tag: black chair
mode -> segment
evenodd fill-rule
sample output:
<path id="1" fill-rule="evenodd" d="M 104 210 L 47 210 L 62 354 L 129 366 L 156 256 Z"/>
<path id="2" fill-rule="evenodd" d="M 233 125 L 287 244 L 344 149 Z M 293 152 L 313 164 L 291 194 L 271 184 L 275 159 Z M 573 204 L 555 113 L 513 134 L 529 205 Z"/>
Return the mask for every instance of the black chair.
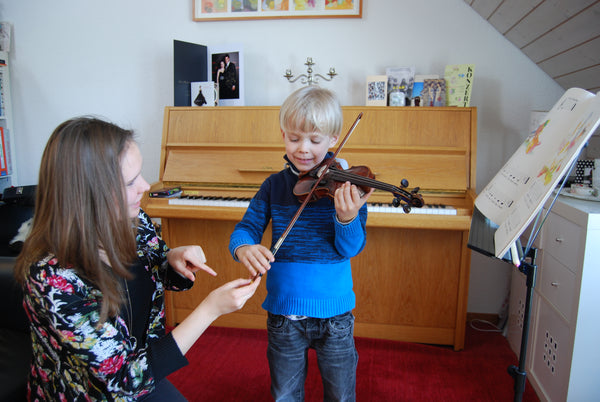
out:
<path id="1" fill-rule="evenodd" d="M 14 270 L 16 258 L 20 251 L 21 243 L 12 242 L 18 232 L 21 225 L 32 217 L 34 210 L 32 197 L 3 197 L 4 201 L 0 203 L 0 267 L 0 401 L 26 401 L 26 387 L 31 358 L 31 342 L 29 332 L 29 323 L 22 304 L 23 297 L 21 288 L 14 278 Z"/>

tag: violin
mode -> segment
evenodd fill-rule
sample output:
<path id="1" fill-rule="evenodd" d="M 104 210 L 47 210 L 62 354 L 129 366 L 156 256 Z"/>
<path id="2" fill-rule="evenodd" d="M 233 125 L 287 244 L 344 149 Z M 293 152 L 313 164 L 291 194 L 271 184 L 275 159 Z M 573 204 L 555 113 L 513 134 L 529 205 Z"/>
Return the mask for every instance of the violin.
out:
<path id="1" fill-rule="evenodd" d="M 357 185 L 362 196 L 370 191 L 370 187 L 392 193 L 394 197 L 392 204 L 395 207 L 402 206 L 405 213 L 409 213 L 412 207 L 421 208 L 424 204 L 422 196 L 418 193 L 420 189 L 417 187 L 410 191 L 405 190 L 408 186 L 408 181 L 403 179 L 399 187 L 386 183 L 375 180 L 375 176 L 367 166 L 353 166 L 348 169 L 343 169 L 337 161 L 326 161 L 309 171 L 301 173 L 297 183 L 294 188 L 293 192 L 300 202 L 304 202 L 307 197 L 310 197 L 309 202 L 317 200 L 324 197 L 329 197 L 333 199 L 335 191 L 346 182 Z"/>

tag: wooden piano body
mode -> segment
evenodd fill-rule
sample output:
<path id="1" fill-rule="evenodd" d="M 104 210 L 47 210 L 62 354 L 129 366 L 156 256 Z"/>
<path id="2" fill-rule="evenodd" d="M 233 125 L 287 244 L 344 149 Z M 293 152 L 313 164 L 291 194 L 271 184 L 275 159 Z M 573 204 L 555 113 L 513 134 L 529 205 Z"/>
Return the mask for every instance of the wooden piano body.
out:
<path id="1" fill-rule="evenodd" d="M 343 107 L 344 119 L 343 137 L 360 112 L 364 115 L 339 156 L 352 165 L 368 165 L 379 180 L 398 186 L 403 178 L 408 179 L 411 188 L 419 186 L 426 204 L 443 204 L 456 208 L 456 216 L 391 213 L 369 213 L 366 249 L 352 263 L 357 305 L 354 311 L 356 318 L 355 335 L 367 337 L 446 345 L 452 345 L 456 351 L 464 346 L 470 263 L 470 252 L 466 246 L 475 196 L 476 132 L 476 108 Z M 164 118 L 159 181 L 151 189 L 180 185 L 186 194 L 245 197 L 252 197 L 264 179 L 270 174 L 283 169 L 284 148 L 278 122 L 279 107 L 166 107 Z M 167 323 L 172 326 L 185 318 L 211 290 L 228 281 L 249 275 L 242 264 L 234 262 L 228 250 L 229 236 L 245 212 L 245 208 L 171 205 L 168 199 L 146 198 L 142 206 L 152 217 L 161 218 L 163 237 L 171 247 L 196 243 L 203 247 L 210 266 L 218 272 L 216 279 L 200 272 L 193 288 L 186 292 L 166 292 Z M 213 325 L 246 328 L 265 328 L 266 312 L 260 307 L 266 293 L 262 283 L 257 293 L 242 310 L 219 318 Z M 392 194 L 376 191 L 369 201 L 391 202 Z M 262 243 L 269 248 L 271 235 L 269 228 Z"/>

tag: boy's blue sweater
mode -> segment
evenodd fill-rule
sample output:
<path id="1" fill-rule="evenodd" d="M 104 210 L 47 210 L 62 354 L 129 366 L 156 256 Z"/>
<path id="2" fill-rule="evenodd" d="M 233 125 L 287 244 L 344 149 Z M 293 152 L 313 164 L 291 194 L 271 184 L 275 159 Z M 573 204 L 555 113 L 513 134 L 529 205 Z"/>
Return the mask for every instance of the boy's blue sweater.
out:
<path id="1" fill-rule="evenodd" d="M 340 224 L 335 217 L 334 201 L 326 197 L 314 202 L 308 203 L 275 256 L 275 260 L 267 274 L 267 296 L 262 306 L 271 313 L 285 315 L 301 315 L 318 318 L 328 318 L 352 310 L 355 305 L 350 259 L 362 251 L 366 242 L 366 229 L 367 209 L 365 204 L 360 210 L 358 217 L 348 224 Z M 298 179 L 296 168 L 288 162 L 288 166 L 283 170 L 267 178 L 251 202 L 241 222 L 237 224 L 231 236 L 229 248 L 235 259 L 235 251 L 239 246 L 259 243 L 268 224 L 272 221 L 272 245 L 278 240 L 301 204 L 293 194 L 293 189 Z"/>

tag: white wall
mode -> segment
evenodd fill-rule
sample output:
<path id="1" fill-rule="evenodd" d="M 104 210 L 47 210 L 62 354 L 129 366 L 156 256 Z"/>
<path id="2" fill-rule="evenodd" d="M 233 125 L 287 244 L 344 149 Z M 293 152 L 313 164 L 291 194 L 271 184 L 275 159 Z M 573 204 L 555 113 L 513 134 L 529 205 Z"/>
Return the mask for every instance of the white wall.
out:
<path id="1" fill-rule="evenodd" d="M 173 39 L 215 46 L 238 44 L 243 45 L 245 61 L 245 101 L 247 105 L 279 105 L 291 91 L 302 84 L 289 84 L 282 76 L 287 67 L 299 73 L 307 56 L 314 57 L 316 72 L 324 72 L 334 65 L 340 75 L 331 82 L 322 84 L 338 93 L 344 105 L 363 105 L 365 76 L 382 73 L 390 66 L 414 66 L 418 74 L 442 74 L 446 64 L 474 63 L 476 67 L 471 105 L 478 107 L 478 142 L 477 189 L 481 190 L 526 137 L 530 110 L 548 110 L 564 92 L 561 88 L 461 0 L 364 0 L 362 19 L 320 19 L 196 22 L 192 21 L 192 0 L 167 1 L 159 0 L 106 0 L 102 1 L 68 0 L 0 0 L 0 20 L 14 23 L 12 49 L 10 54 L 16 154 L 19 184 L 35 184 L 43 147 L 52 130 L 65 119 L 84 114 L 98 115 L 137 131 L 145 159 L 144 175 L 149 182 L 157 181 L 164 106 L 173 105 Z M 509 265 L 473 254 L 468 312 L 498 313 L 508 288 Z"/>

